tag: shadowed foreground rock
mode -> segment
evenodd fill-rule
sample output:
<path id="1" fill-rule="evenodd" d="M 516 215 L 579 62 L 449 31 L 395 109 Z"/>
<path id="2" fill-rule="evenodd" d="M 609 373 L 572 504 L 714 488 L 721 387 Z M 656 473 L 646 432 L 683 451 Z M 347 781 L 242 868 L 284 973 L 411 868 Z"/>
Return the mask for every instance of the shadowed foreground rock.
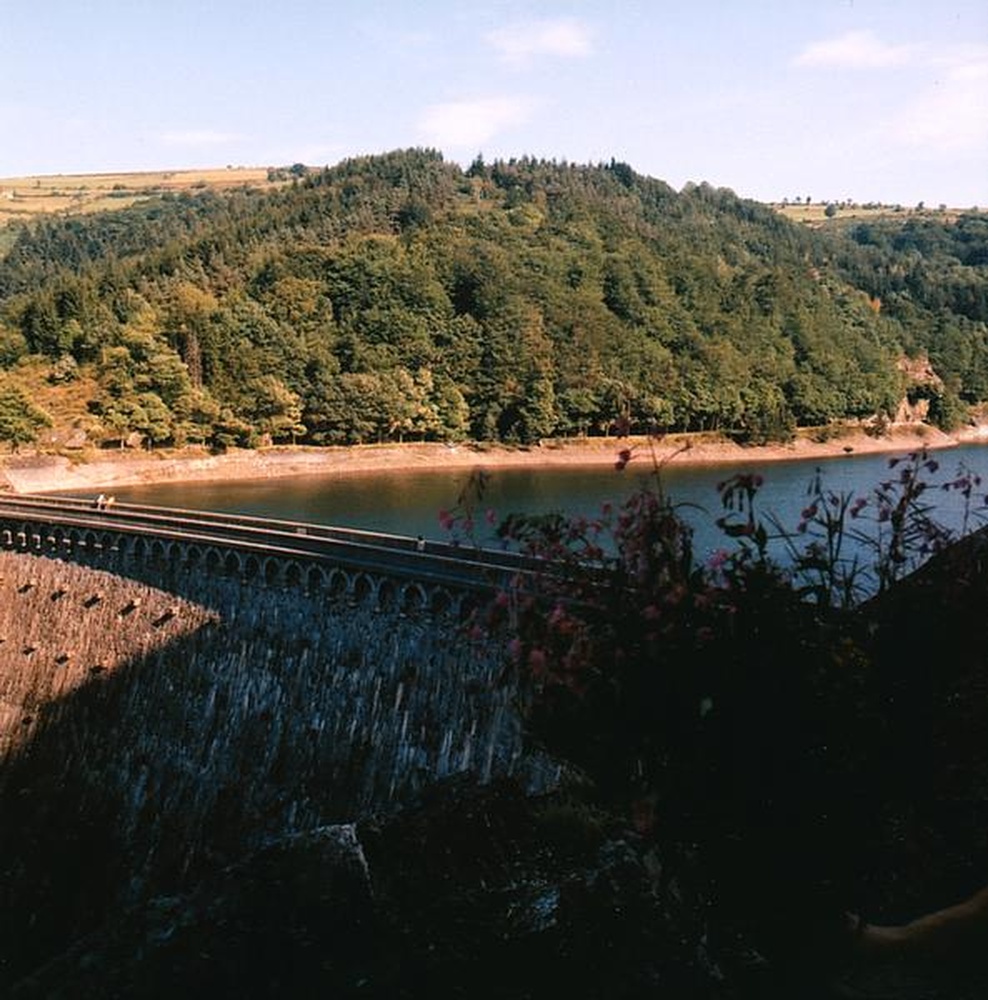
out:
<path id="1" fill-rule="evenodd" d="M 188 896 L 153 899 L 148 905 L 125 914 L 16 986 L 13 998 L 173 997 L 177 995 L 224 997 L 533 997 L 564 996 L 614 998 L 652 995 L 701 996 L 710 972 L 677 939 L 677 918 L 661 901 L 657 861 L 636 837 L 611 828 L 590 809 L 563 797 L 530 798 L 508 782 L 480 789 L 455 781 L 434 790 L 418 807 L 386 820 L 323 828 L 279 842 L 214 876 Z"/>

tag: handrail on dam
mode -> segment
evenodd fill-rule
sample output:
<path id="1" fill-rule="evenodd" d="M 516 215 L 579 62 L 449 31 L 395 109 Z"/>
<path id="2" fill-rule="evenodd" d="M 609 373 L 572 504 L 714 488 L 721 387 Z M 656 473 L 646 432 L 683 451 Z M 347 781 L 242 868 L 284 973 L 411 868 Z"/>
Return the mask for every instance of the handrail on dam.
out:
<path id="1" fill-rule="evenodd" d="M 537 570 L 538 561 L 514 552 L 432 541 L 423 549 L 417 538 L 256 516 L 117 503 L 108 508 L 96 508 L 92 499 L 20 494 L 0 496 L 0 523 L 26 520 L 101 532 L 110 531 L 191 545 L 231 548 L 268 557 L 316 562 L 431 584 L 453 586 L 459 589 L 486 590 Z"/>

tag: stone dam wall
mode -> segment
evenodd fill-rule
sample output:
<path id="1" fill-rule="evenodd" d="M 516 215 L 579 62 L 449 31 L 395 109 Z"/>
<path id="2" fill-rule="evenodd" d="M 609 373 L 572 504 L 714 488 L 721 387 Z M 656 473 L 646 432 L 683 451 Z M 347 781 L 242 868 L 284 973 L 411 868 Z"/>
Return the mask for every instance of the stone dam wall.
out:
<path id="1" fill-rule="evenodd" d="M 388 810 L 414 800 L 437 780 L 460 773 L 480 782 L 510 773 L 532 783 L 551 780 L 552 769 L 524 752 L 512 689 L 499 682 L 504 659 L 489 643 L 470 640 L 456 621 L 389 612 L 296 589 L 248 587 L 233 578 L 185 573 L 181 588 L 128 579 L 94 568 L 33 555 L 0 552 L 0 942 L 0 985 L 5 962 L 41 956 L 91 929 L 110 908 L 172 892 L 278 838 Z"/>

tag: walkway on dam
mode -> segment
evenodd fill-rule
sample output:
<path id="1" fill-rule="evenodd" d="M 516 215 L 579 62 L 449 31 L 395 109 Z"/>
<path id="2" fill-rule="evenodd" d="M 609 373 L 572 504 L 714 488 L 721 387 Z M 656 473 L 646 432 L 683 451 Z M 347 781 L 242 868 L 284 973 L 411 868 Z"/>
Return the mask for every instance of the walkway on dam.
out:
<path id="1" fill-rule="evenodd" d="M 242 569 L 252 557 L 255 568 L 273 578 L 282 576 L 280 569 L 289 565 L 299 568 L 303 576 L 317 567 L 323 576 L 333 569 L 458 591 L 485 592 L 510 583 L 538 566 L 535 560 L 513 552 L 337 527 L 243 515 L 120 503 L 97 507 L 92 499 L 26 495 L 0 496 L 0 541 L 4 547 L 73 557 L 76 553 L 121 548 L 146 556 L 157 542 L 157 556 L 209 564 L 208 557 L 232 570 Z M 237 564 L 228 564 L 229 552 L 239 553 Z M 280 568 L 276 575 L 267 571 L 274 565 Z"/>

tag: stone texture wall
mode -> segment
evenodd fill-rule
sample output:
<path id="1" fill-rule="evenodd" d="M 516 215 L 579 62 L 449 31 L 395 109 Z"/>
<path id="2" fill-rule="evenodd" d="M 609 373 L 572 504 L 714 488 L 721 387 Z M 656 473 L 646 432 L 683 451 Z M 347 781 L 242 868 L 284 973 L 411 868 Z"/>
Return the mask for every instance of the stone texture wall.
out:
<path id="1" fill-rule="evenodd" d="M 247 588 L 232 578 L 186 575 L 179 589 L 122 579 L 103 571 L 30 555 L 0 554 L 0 881 L 0 964 L 63 945 L 115 905 L 174 891 L 275 838 L 396 808 L 442 776 L 465 772 L 484 782 L 493 776 L 538 769 L 524 752 L 511 689 L 497 682 L 502 663 L 497 651 L 468 639 L 456 622 L 377 613 L 371 606 L 341 604 L 295 589 Z"/>

